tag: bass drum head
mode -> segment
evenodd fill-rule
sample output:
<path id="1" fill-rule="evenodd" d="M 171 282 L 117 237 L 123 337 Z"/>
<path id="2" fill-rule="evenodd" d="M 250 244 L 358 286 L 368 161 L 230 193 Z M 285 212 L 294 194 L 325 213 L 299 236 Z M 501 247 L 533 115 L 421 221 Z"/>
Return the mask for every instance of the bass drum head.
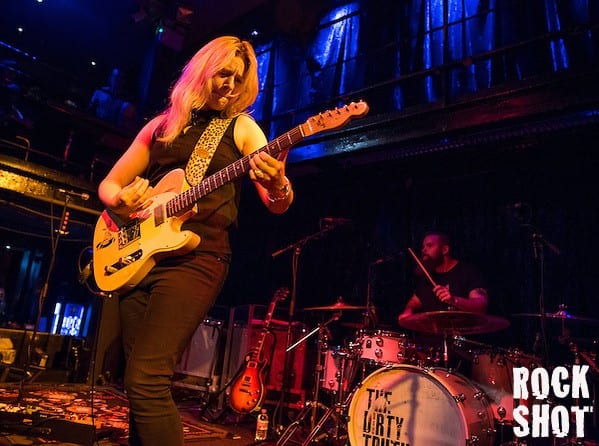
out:
<path id="1" fill-rule="evenodd" d="M 491 409 L 485 396 L 464 377 L 460 374 L 450 373 L 443 369 L 431 369 L 425 370 L 409 365 L 396 365 L 377 370 L 365 379 L 352 397 L 349 409 L 348 434 L 351 446 L 393 445 L 428 446 L 461 446 L 475 444 L 479 446 L 492 445 L 494 440 L 493 417 Z"/>

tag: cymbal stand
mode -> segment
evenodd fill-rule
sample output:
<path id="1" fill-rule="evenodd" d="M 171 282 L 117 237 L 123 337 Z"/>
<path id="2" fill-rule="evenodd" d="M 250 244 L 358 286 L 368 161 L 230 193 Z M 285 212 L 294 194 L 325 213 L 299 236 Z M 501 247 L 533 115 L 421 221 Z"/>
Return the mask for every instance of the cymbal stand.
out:
<path id="1" fill-rule="evenodd" d="M 286 354 L 304 342 L 316 333 L 318 333 L 317 348 L 317 361 L 315 369 L 314 382 L 314 387 L 311 401 L 307 401 L 304 407 L 298 415 L 295 421 L 290 424 L 281 435 L 275 445 L 279 446 L 285 445 L 291 438 L 295 432 L 300 426 L 302 421 L 310 414 L 310 429 L 313 430 L 319 403 L 320 384 L 322 377 L 323 366 L 322 359 L 322 352 L 326 350 L 326 339 L 325 328 L 331 323 L 338 320 L 341 316 L 341 312 L 335 312 L 331 318 L 324 323 L 319 325 L 286 349 Z"/>
<path id="2" fill-rule="evenodd" d="M 342 386 L 340 385 L 340 389 L 338 395 L 338 402 L 334 404 L 326 411 L 318 422 L 311 431 L 306 439 L 303 441 L 301 446 L 307 446 L 311 443 L 322 428 L 327 420 L 336 412 L 340 413 L 345 412 L 357 388 L 357 386 L 349 392 L 346 398 L 341 403 L 343 394 L 342 390 Z M 336 421 L 335 430 L 335 436 L 336 444 L 340 444 L 339 431 L 339 423 Z M 341 384 L 343 379 L 342 375 L 340 384 Z"/>

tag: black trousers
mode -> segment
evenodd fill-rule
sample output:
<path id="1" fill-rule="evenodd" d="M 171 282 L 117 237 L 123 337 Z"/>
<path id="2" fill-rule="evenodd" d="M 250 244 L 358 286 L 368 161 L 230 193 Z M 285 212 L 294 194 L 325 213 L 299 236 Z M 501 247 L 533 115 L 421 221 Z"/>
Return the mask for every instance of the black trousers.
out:
<path id="1" fill-rule="evenodd" d="M 229 270 L 229 257 L 208 253 L 193 252 L 183 256 L 165 259 L 155 266 L 136 288 L 120 297 L 120 315 L 126 363 L 124 385 L 130 407 L 130 427 L 129 444 L 133 446 L 183 446 L 183 432 L 179 413 L 171 394 L 171 381 L 175 367 L 197 327 L 204 319 L 221 290 Z"/>

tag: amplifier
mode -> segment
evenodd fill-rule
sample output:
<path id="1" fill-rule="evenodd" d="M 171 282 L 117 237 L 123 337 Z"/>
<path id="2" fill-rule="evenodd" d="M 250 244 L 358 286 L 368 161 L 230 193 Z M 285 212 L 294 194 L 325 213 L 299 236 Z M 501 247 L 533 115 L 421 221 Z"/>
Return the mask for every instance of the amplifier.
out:
<path id="1" fill-rule="evenodd" d="M 223 327 L 223 322 L 216 320 L 206 319 L 196 330 L 175 369 L 175 373 L 182 375 L 175 378 L 174 385 L 216 392 L 218 389 L 222 367 L 223 346 L 224 340 L 222 335 Z"/>

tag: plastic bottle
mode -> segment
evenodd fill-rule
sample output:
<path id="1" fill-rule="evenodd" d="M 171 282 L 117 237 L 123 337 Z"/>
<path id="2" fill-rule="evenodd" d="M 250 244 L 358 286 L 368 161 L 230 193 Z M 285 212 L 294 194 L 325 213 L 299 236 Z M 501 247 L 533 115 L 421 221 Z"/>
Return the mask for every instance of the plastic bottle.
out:
<path id="1" fill-rule="evenodd" d="M 262 408 L 260 413 L 257 418 L 255 437 L 255 441 L 262 441 L 266 440 L 268 436 L 269 420 L 266 408 Z"/>

